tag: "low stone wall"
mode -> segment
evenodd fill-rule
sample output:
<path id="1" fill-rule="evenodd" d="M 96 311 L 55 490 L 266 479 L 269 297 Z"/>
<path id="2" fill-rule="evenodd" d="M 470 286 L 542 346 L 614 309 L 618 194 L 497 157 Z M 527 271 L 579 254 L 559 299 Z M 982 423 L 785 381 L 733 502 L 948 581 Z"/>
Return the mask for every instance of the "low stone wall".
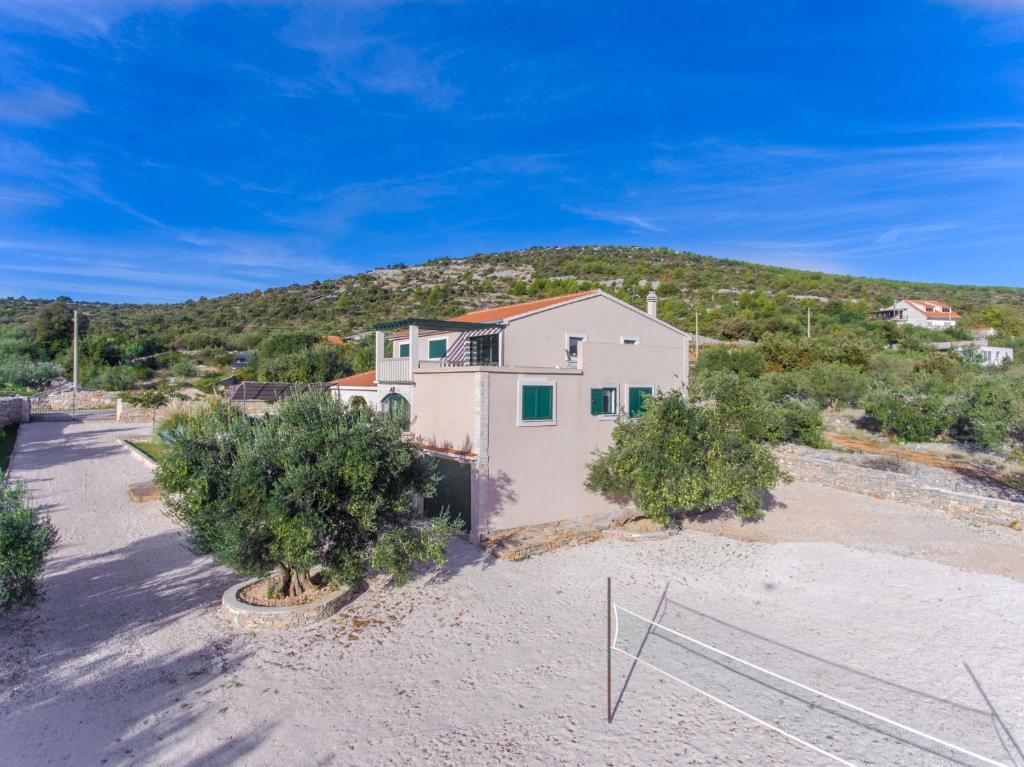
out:
<path id="1" fill-rule="evenodd" d="M 0 427 L 4 427 L 13 423 L 24 423 L 28 421 L 30 416 L 30 406 L 29 399 L 25 397 L 15 396 L 10 397 L 0 397 Z"/>
<path id="2" fill-rule="evenodd" d="M 782 445 L 775 450 L 781 468 L 796 480 L 822 485 L 882 499 L 892 500 L 923 508 L 933 509 L 965 517 L 972 521 L 990 524 L 1014 526 L 1024 520 L 1024 504 L 1006 499 L 961 492 L 937 486 L 931 470 L 918 473 L 915 466 L 906 467 L 907 473 L 874 469 L 859 465 L 848 454 L 793 445 Z"/>
<path id="3" fill-rule="evenodd" d="M 31 406 L 33 411 L 60 411 L 71 410 L 73 406 L 79 410 L 111 409 L 116 406 L 117 394 L 113 392 L 80 388 L 76 396 L 70 388 L 66 389 L 62 388 L 41 393 L 31 398 Z"/>

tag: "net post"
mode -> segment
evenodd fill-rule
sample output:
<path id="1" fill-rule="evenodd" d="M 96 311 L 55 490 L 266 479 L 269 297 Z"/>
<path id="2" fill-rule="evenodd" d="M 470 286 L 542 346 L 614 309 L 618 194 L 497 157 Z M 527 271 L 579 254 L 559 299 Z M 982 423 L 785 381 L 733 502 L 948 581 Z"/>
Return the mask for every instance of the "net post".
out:
<path id="1" fill-rule="evenodd" d="M 611 678 L 612 674 L 611 647 L 611 577 L 607 577 L 607 590 L 606 655 L 607 681 L 606 687 L 607 719 L 610 724 L 612 720 L 612 705 Z"/>

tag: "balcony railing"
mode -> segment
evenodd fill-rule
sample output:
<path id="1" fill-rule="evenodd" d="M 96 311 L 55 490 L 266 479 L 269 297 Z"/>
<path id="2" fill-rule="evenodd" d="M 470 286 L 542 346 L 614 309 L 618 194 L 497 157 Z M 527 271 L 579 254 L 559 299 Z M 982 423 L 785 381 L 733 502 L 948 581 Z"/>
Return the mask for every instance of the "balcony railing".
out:
<path id="1" fill-rule="evenodd" d="M 377 375 L 378 381 L 384 383 L 404 383 L 411 382 L 412 378 L 411 371 L 411 360 L 408 358 L 395 358 L 385 357 L 379 361 L 380 366 Z"/>

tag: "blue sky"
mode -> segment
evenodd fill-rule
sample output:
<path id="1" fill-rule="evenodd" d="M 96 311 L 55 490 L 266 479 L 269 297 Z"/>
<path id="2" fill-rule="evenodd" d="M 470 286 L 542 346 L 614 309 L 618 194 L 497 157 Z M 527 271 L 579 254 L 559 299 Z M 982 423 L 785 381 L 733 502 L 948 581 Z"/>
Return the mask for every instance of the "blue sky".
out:
<path id="1" fill-rule="evenodd" d="M 375 0 L 330 3 L 127 0 L 5 0 L 0 5 L 0 294 L 122 301 L 169 301 L 335 277 L 380 265 L 540 245 L 599 243 L 658 245 L 772 264 L 872 276 L 1024 286 L 1024 0 L 689 2 L 391 2 Z"/>

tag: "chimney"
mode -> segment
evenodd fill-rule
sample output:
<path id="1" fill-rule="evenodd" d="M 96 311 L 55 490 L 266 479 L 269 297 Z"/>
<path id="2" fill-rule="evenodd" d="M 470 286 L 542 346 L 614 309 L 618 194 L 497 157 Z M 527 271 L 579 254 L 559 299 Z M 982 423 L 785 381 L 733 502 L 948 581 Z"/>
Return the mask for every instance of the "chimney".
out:
<path id="1" fill-rule="evenodd" d="M 657 309 L 658 297 L 655 291 L 651 290 L 647 295 L 646 299 L 647 301 L 647 313 L 652 317 L 657 318 Z"/>

